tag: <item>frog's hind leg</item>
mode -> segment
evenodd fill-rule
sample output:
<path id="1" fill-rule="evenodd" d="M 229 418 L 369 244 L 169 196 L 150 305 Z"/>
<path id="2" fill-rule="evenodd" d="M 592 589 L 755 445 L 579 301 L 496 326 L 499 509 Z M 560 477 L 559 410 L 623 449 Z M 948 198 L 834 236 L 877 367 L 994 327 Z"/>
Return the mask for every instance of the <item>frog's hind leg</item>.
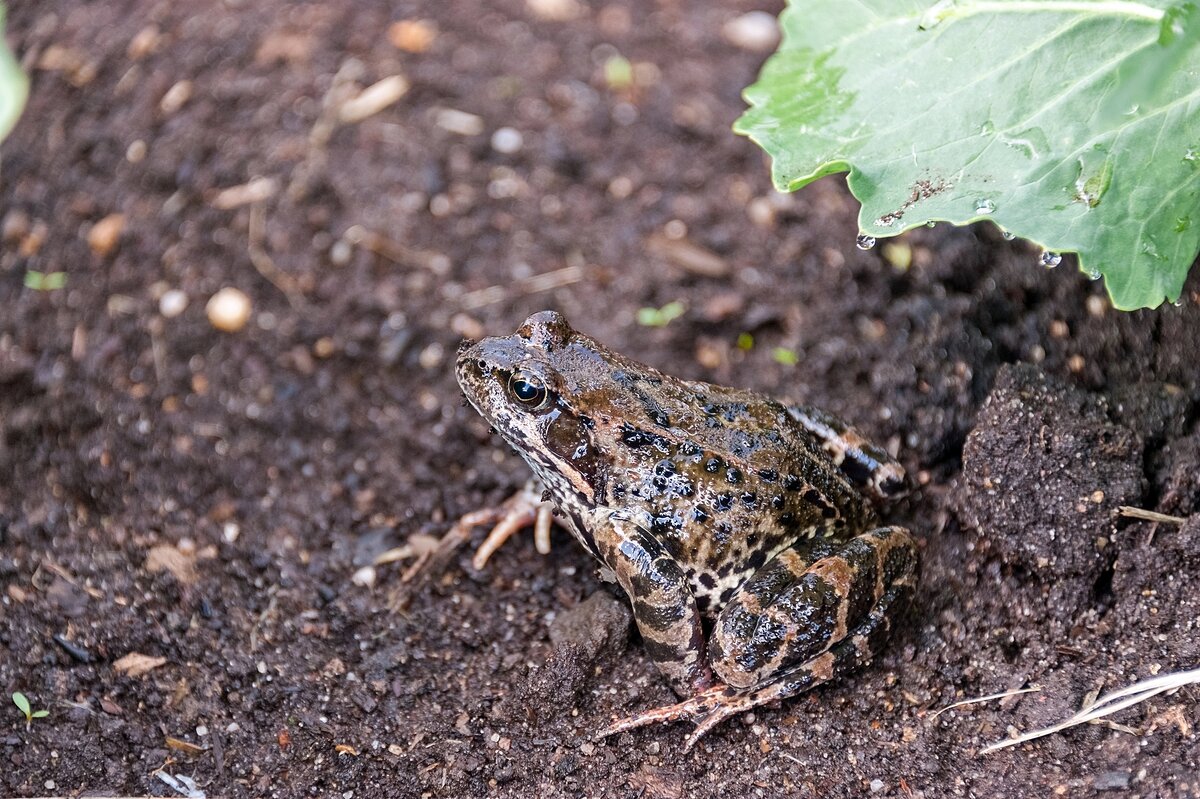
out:
<path id="1" fill-rule="evenodd" d="M 851 482 L 877 499 L 886 500 L 900 498 L 908 492 L 909 486 L 904 468 L 882 447 L 870 441 L 851 425 L 840 418 L 812 406 L 788 406 L 787 412 L 807 430 L 819 439 L 824 449 Z"/>
<path id="2" fill-rule="evenodd" d="M 895 527 L 878 529 L 849 541 L 841 551 L 807 562 L 799 549 L 785 550 L 755 575 L 722 613 L 710 645 L 709 660 L 724 682 L 678 704 L 647 711 L 610 725 L 600 737 L 658 722 L 665 723 L 689 717 L 698 725 L 687 739 L 687 749 L 723 720 L 770 701 L 790 697 L 849 672 L 870 660 L 888 637 L 894 620 L 910 603 L 915 587 L 915 546 L 905 529 Z M 812 555 L 823 549 L 814 546 Z"/>

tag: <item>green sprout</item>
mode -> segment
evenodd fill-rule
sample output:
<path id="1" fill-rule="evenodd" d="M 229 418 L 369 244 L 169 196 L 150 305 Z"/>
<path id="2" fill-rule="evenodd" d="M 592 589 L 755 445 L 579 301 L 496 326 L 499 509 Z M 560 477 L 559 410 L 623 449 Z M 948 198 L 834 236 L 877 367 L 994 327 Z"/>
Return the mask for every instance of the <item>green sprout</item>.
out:
<path id="1" fill-rule="evenodd" d="M 49 711 L 44 709 L 33 711 L 28 699 L 23 693 L 18 691 L 12 694 L 12 698 L 13 702 L 25 717 L 27 729 L 30 729 L 33 719 L 43 718 L 49 716 Z"/>
<path id="2" fill-rule="evenodd" d="M 604 70 L 605 82 L 611 90 L 618 91 L 627 89 L 633 84 L 633 67 L 629 60 L 618 54 L 610 57 L 605 61 Z"/>
<path id="3" fill-rule="evenodd" d="M 741 332 L 736 339 L 736 344 L 737 348 L 744 351 L 748 351 L 754 347 L 754 339 L 753 335 L 747 332 Z"/>
<path id="4" fill-rule="evenodd" d="M 799 360 L 797 353 L 793 350 L 783 347 L 775 347 L 772 351 L 772 357 L 777 363 L 787 366 L 795 366 Z"/>
<path id="5" fill-rule="evenodd" d="M 28 270 L 25 275 L 24 280 L 25 287 L 36 291 L 50 291 L 62 289 L 66 283 L 66 273 L 59 271 L 45 273 L 34 270 Z"/>
<path id="6" fill-rule="evenodd" d="M 683 303 L 679 301 L 672 301 L 660 308 L 646 307 L 640 308 L 637 313 L 637 321 L 639 325 L 650 327 L 664 327 L 674 320 L 682 316 L 686 309 Z"/>

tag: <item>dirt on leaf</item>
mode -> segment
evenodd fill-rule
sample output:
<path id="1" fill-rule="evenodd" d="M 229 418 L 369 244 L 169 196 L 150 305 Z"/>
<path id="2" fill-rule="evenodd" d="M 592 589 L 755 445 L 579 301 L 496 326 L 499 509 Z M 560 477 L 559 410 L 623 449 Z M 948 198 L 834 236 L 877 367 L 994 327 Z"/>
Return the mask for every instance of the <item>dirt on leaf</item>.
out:
<path id="1" fill-rule="evenodd" d="M 1180 306 L 1123 314 L 1069 260 L 1053 271 L 990 226 L 920 229 L 862 252 L 854 246 L 856 205 L 837 176 L 786 197 L 772 190 L 762 152 L 729 131 L 764 54 L 740 49 L 720 34 L 733 17 L 774 4 L 536 0 L 332 3 L 9 2 L 8 37 L 33 81 L 28 108 L 0 152 L 0 688 L 51 712 L 28 726 L 15 706 L 0 716 L 0 795 L 176 795 L 184 777 L 210 796 L 468 797 L 1194 796 L 1200 793 L 1199 688 L 1159 695 L 1112 718 L 984 756 L 982 746 L 1066 718 L 1097 693 L 1199 664 L 1200 440 L 1200 279 L 1190 279 Z M 528 314 L 550 307 L 619 351 L 680 376 L 747 387 L 832 409 L 896 450 L 920 488 L 886 515 L 918 537 L 924 556 L 916 606 L 881 656 L 854 676 L 721 725 L 685 755 L 686 723 L 593 740 L 612 718 L 673 700 L 587 555 L 559 530 L 545 558 L 521 535 L 475 572 L 466 548 L 428 582 L 402 583 L 409 560 L 373 566 L 376 556 L 407 544 L 415 556 L 464 513 L 501 500 L 525 482 L 527 470 L 461 401 L 451 365 L 461 339 L 512 331 Z M 638 311 L 677 302 L 685 312 L 659 328 L 637 324 Z M 1119 504 L 1160 511 L 1184 523 L 1140 521 L 1116 515 Z M 1035 685 L 1041 690 L 934 713 L 959 700 Z M 29 272 L 65 273 L 63 287 L 26 285 Z"/>

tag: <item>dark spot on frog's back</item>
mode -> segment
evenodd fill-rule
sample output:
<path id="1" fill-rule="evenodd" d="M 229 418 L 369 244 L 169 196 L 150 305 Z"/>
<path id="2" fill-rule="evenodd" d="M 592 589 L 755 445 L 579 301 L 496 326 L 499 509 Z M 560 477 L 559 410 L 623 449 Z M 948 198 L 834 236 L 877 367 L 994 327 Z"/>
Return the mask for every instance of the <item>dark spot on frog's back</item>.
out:
<path id="1" fill-rule="evenodd" d="M 628 423 L 623 423 L 620 429 L 621 440 L 627 446 L 635 449 L 649 446 L 653 446 L 660 451 L 666 452 L 670 449 L 668 440 L 662 436 L 636 427 Z"/>

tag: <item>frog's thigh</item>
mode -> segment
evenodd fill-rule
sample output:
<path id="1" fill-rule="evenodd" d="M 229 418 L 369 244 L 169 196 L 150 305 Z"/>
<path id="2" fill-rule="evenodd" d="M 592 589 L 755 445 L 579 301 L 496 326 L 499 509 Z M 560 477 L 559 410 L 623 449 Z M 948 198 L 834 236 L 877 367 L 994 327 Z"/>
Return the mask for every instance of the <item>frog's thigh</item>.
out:
<path id="1" fill-rule="evenodd" d="M 681 695 L 688 696 L 711 685 L 711 672 L 704 658 L 704 638 L 699 612 L 686 576 L 679 565 L 645 529 L 628 519 L 615 515 L 594 536 L 603 560 L 614 572 L 630 599 L 635 621 L 644 640 L 644 648 L 674 690 Z"/>
<path id="2" fill-rule="evenodd" d="M 777 555 L 745 583 L 719 615 L 711 638 L 708 658 L 716 674 L 733 688 L 743 689 L 767 683 L 796 664 L 812 661 L 840 642 L 851 643 L 844 667 L 867 661 L 882 642 L 876 608 L 894 616 L 908 604 L 915 581 L 916 548 L 908 532 L 899 526 L 875 529 L 839 545 L 803 541 Z"/>
<path id="3" fill-rule="evenodd" d="M 856 485 L 879 499 L 891 499 L 904 495 L 909 488 L 904 469 L 885 449 L 869 440 L 850 424 L 832 414 L 811 406 L 789 406 L 787 410 L 795 420 L 821 441 L 823 447 L 843 473 Z"/>

